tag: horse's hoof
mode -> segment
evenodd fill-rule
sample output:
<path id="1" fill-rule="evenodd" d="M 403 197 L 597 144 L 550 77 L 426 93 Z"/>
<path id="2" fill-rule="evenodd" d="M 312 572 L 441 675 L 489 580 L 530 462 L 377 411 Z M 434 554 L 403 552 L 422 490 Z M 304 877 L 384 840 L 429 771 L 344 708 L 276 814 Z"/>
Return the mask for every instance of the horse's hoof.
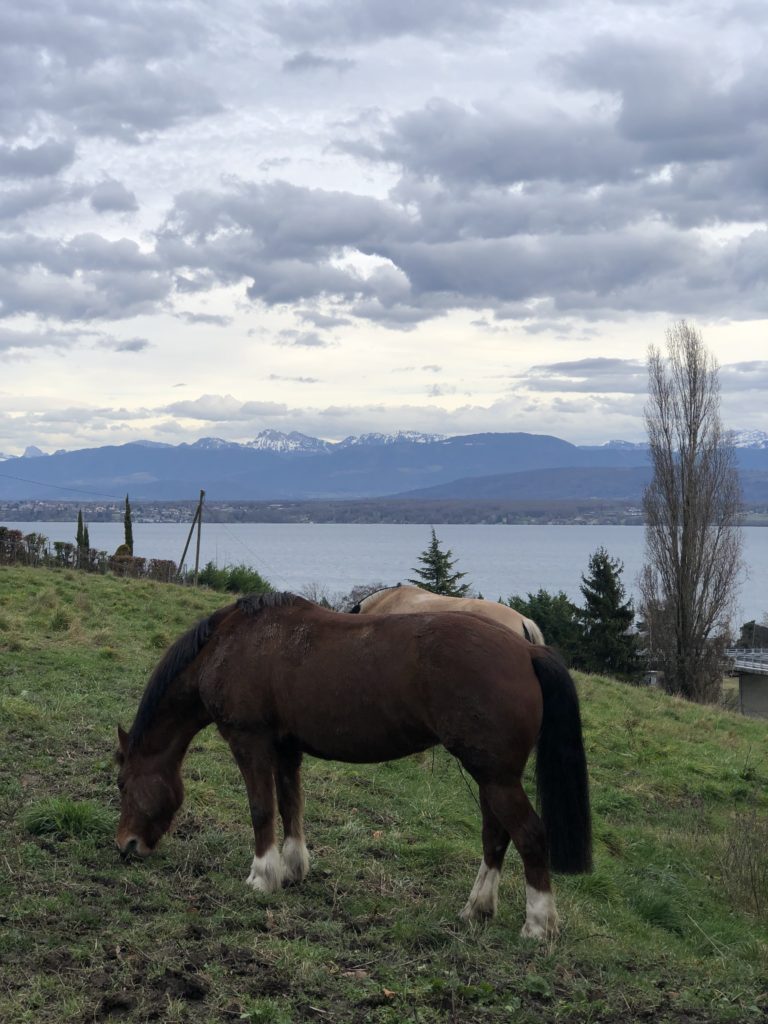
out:
<path id="1" fill-rule="evenodd" d="M 531 939 L 541 942 L 545 942 L 555 939 L 559 933 L 559 925 L 557 921 L 549 923 L 545 926 L 537 923 L 533 923 L 526 921 L 521 930 L 520 934 L 522 938 Z"/>
<path id="2" fill-rule="evenodd" d="M 495 916 L 495 911 L 493 908 L 467 904 L 460 912 L 458 916 L 460 920 L 466 923 L 477 923 L 489 921 Z"/>

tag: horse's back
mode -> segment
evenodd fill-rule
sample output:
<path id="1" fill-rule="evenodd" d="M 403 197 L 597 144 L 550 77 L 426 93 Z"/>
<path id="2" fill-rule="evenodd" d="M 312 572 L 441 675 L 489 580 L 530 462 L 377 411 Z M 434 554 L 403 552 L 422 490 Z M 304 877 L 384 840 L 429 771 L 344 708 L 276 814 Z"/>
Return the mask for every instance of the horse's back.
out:
<path id="1" fill-rule="evenodd" d="M 401 586 L 374 594 L 361 604 L 360 611 L 364 614 L 406 614 L 428 612 L 459 612 L 497 623 L 526 638 L 526 621 L 521 614 L 507 605 L 490 601 L 480 598 L 466 598 L 436 594 L 415 586 Z M 542 636 L 539 631 L 536 641 Z"/>
<path id="2" fill-rule="evenodd" d="M 269 728 L 296 739 L 307 751 L 321 757 L 350 761 L 381 761 L 405 755 L 437 743 L 464 749 L 485 749 L 496 759 L 509 747 L 531 749 L 541 721 L 541 693 L 531 661 L 531 646 L 510 632 L 480 618 L 452 613 L 350 616 L 312 606 L 261 613 L 261 622 L 229 621 L 219 643 L 212 645 L 205 670 L 205 701 L 209 703 L 215 720 L 237 718 L 250 730 Z"/>

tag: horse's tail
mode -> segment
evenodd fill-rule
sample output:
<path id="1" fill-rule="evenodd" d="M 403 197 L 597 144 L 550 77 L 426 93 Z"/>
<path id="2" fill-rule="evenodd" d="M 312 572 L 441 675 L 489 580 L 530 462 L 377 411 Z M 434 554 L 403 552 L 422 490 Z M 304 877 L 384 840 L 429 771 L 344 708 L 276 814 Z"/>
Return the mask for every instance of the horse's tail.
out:
<path id="1" fill-rule="evenodd" d="M 535 644 L 541 645 L 545 645 L 546 642 L 542 632 L 536 623 L 531 618 L 523 617 L 523 626 L 526 639 Z"/>
<path id="2" fill-rule="evenodd" d="M 548 842 L 550 865 L 554 871 L 572 874 L 590 871 L 592 866 L 591 822 L 587 766 L 584 748 L 578 697 L 574 681 L 565 667 L 552 652 L 535 655 L 531 660 L 543 694 L 543 719 L 537 747 L 536 771 L 538 800 Z"/>

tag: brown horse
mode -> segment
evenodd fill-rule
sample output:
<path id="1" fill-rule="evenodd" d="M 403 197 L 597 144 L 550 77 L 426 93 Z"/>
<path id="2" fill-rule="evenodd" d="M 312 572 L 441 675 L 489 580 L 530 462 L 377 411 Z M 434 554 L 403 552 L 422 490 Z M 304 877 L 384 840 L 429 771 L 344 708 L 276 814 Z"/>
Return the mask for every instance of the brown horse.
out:
<path id="1" fill-rule="evenodd" d="M 426 612 L 461 612 L 496 622 L 507 627 L 530 642 L 541 645 L 545 643 L 544 636 L 536 623 L 507 605 L 478 598 L 463 598 L 435 594 L 420 587 L 398 585 L 374 592 L 351 608 L 351 613 L 368 614 L 402 614 Z"/>
<path id="2" fill-rule="evenodd" d="M 467 615 L 443 614 L 361 617 L 331 612 L 292 594 L 247 596 L 204 619 L 172 645 L 151 675 L 129 734 L 118 727 L 121 805 L 116 841 L 121 852 L 148 856 L 169 827 L 184 798 L 180 770 L 189 743 L 199 730 L 214 722 L 229 745 L 245 780 L 255 838 L 255 853 L 247 883 L 265 893 L 304 878 L 309 866 L 303 831 L 303 800 L 300 776 L 302 754 L 357 763 L 391 760 L 442 743 L 479 783 L 484 861 L 461 917 L 469 919 L 492 915 L 496 911 L 499 874 L 511 838 L 520 853 L 525 870 L 527 909 L 522 935 L 540 938 L 556 933 L 557 920 L 548 869 L 574 873 L 591 869 L 591 845 L 588 785 L 577 694 L 570 675 L 548 649 L 530 645 L 506 630 Z M 537 778 L 543 821 L 537 816 L 520 783 L 524 765 L 537 743 Z M 285 833 L 281 856 L 275 842 L 275 794 Z"/>

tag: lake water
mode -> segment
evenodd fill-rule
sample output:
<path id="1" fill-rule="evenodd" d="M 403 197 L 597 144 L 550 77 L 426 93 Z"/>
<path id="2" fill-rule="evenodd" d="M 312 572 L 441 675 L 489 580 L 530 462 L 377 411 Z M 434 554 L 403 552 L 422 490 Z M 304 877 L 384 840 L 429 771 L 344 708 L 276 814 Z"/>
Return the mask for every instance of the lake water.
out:
<path id="1" fill-rule="evenodd" d="M 221 566 L 244 563 L 254 567 L 278 589 L 299 591 L 312 582 L 333 593 L 347 593 L 355 584 L 379 582 L 389 585 L 412 576 L 418 557 L 430 542 L 430 528 L 424 525 L 318 524 L 202 524 L 201 566 L 210 560 Z M 573 600 L 581 604 L 579 585 L 591 554 L 601 545 L 624 563 L 623 581 L 629 594 L 636 596 L 636 581 L 644 557 L 644 532 L 641 526 L 576 526 L 478 525 L 439 525 L 436 530 L 443 549 L 451 548 L 458 569 L 467 573 L 465 580 L 490 600 L 545 589 L 551 592 L 563 591 Z M 768 528 L 748 527 L 743 530 L 746 571 L 740 590 L 736 623 L 763 616 L 768 610 Z M 135 554 L 179 561 L 189 532 L 188 524 L 133 523 Z M 27 533 L 39 531 L 52 540 L 75 541 L 76 523 L 55 522 L 19 523 L 5 522 L 1 524 Z M 89 523 L 91 547 L 112 552 L 123 540 L 123 523 Z M 194 564 L 194 537 L 186 563 Z"/>

